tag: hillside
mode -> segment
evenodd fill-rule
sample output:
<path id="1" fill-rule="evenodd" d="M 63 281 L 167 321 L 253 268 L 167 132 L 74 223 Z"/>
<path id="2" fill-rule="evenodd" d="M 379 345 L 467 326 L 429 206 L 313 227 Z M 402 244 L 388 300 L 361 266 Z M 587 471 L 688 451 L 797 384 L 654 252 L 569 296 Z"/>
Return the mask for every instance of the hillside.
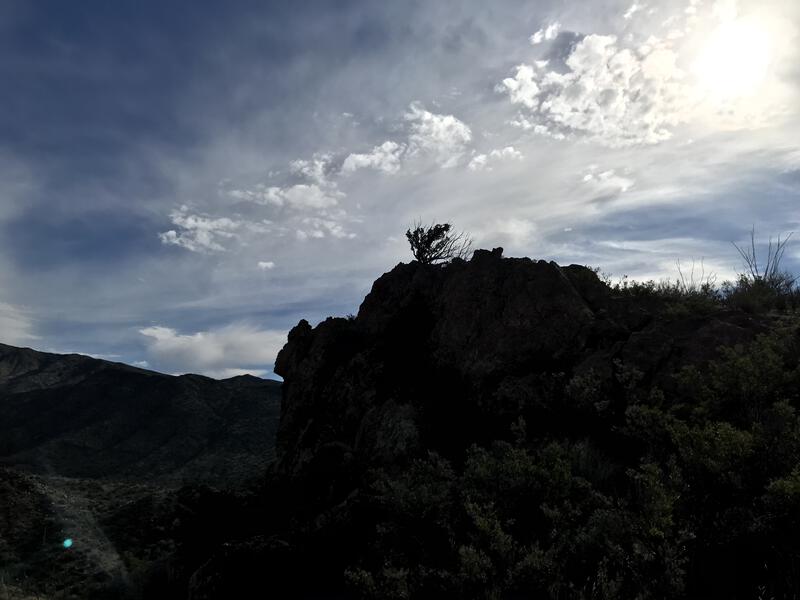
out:
<path id="1" fill-rule="evenodd" d="M 181 533 L 181 500 L 214 486 L 236 497 L 240 488 L 260 479 L 274 455 L 274 442 L 280 410 L 280 383 L 246 376 L 219 381 L 195 375 L 175 377 L 78 355 L 58 355 L 0 344 L 0 598 L 130 598 L 132 593 L 153 597 L 172 597 L 167 567 Z M 68 550 L 61 544 L 67 537 L 74 542 Z"/>
<path id="2" fill-rule="evenodd" d="M 285 383 L 276 464 L 255 521 L 229 516 L 227 541 L 216 551 L 182 559 L 199 567 L 189 583 L 193 600 L 236 595 L 252 585 L 291 590 L 292 597 L 397 598 L 790 598 L 800 593 L 800 552 L 795 541 L 800 531 L 800 419 L 800 322 L 793 311 L 744 311 L 718 300 L 651 286 L 611 287 L 586 267 L 503 257 L 500 249 L 443 265 L 401 264 L 377 280 L 354 318 L 331 318 L 313 328 L 303 320 L 292 330 L 275 366 Z"/>
<path id="3" fill-rule="evenodd" d="M 610 286 L 587 267 L 503 256 L 500 248 L 442 265 L 400 264 L 377 280 L 354 317 L 328 319 L 314 327 L 304 320 L 291 330 L 274 368 L 284 379 L 273 463 L 247 490 L 190 485 L 176 491 L 150 486 L 139 465 L 150 464 L 154 474 L 192 472 L 182 450 L 196 440 L 159 435 L 175 429 L 176 415 L 200 414 L 184 431 L 218 422 L 229 448 L 239 436 L 227 385 L 262 385 L 251 380 L 213 383 L 198 377 L 170 378 L 117 366 L 69 357 L 29 369 L 29 357 L 17 357 L 6 370 L 49 385 L 43 391 L 24 386 L 7 395 L 19 416 L 38 393 L 54 393 L 40 408 L 48 418 L 24 426 L 48 433 L 34 438 L 18 435 L 13 457 L 47 455 L 51 465 L 73 445 L 88 458 L 92 447 L 115 448 L 93 423 L 114 421 L 114 410 L 125 410 L 154 443 L 155 457 L 120 453 L 116 459 L 133 478 L 120 484 L 89 460 L 99 479 L 79 480 L 10 472 L 0 477 L 0 491 L 23 503 L 2 517 L 30 559 L 12 581 L 22 593 L 35 591 L 47 597 L 80 597 L 79 579 L 94 571 L 99 598 L 188 598 L 195 600 L 253 596 L 253 590 L 282 597 L 319 598 L 709 599 L 796 598 L 800 593 L 800 321 L 793 303 L 776 308 L 740 289 L 735 304 L 713 294 L 648 285 Z M 108 551 L 67 553 L 60 563 L 68 587 L 43 572 L 52 555 L 42 554 L 41 523 L 56 513 L 94 534 L 92 545 Z M 124 401 L 143 389 L 164 400 Z M 15 514 L 27 514 L 28 527 L 11 526 Z M 65 397 L 80 411 L 57 413 Z M 88 519 L 81 500 L 87 489 L 93 508 Z M 84 405 L 72 387 L 93 391 Z M 72 418 L 69 430 L 56 423 Z"/>
<path id="4" fill-rule="evenodd" d="M 152 481 L 165 480 L 221 483 L 240 481 L 261 472 L 273 457 L 273 443 L 280 407 L 280 383 L 246 376 L 219 381 L 197 375 L 171 376 L 80 355 L 59 355 L 0 345 L 0 464 L 16 466 L 34 473 L 75 477 Z"/>

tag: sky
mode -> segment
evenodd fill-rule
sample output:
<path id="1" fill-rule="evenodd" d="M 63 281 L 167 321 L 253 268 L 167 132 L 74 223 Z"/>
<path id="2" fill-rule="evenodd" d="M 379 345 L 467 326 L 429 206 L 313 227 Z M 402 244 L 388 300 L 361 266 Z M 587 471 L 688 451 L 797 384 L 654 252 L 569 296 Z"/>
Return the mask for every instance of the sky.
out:
<path id="1" fill-rule="evenodd" d="M 0 342 L 56 352 L 77 352 L 172 373 L 196 372 L 219 378 L 248 373 L 272 378 L 273 361 L 292 325 L 355 313 L 375 278 L 411 256 L 403 233 L 414 221 L 449 222 L 472 236 L 476 248 L 504 247 L 504 254 L 596 266 L 613 278 L 673 278 L 694 261 L 697 276 L 732 279 L 743 266 L 732 242 L 746 243 L 754 226 L 759 244 L 800 228 L 800 4 L 793 0 L 523 1 L 514 0 L 206 2 L 1 0 L 0 10 Z M 786 248 L 785 267 L 800 272 L 800 239 Z"/>

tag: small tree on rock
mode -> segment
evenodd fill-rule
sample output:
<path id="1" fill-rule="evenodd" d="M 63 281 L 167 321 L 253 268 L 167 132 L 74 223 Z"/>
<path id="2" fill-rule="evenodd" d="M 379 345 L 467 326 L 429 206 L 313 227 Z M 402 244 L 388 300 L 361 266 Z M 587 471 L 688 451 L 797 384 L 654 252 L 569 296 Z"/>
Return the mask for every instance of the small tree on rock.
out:
<path id="1" fill-rule="evenodd" d="M 455 258 L 467 259 L 473 242 L 465 233 L 453 231 L 451 224 L 447 223 L 424 226 L 419 222 L 414 222 L 414 228 L 406 230 L 406 236 L 409 242 L 413 256 L 419 262 L 423 264 L 434 264 L 451 260 Z"/>

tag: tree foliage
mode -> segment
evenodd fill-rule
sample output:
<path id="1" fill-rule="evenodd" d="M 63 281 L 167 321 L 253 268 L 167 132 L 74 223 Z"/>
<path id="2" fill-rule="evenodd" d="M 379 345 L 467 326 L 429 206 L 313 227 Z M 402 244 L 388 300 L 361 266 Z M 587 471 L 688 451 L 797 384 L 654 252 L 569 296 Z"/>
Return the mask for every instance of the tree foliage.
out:
<path id="1" fill-rule="evenodd" d="M 415 222 L 413 229 L 406 230 L 406 237 L 411 247 L 412 254 L 417 261 L 423 264 L 434 264 L 451 260 L 455 258 L 467 259 L 473 242 L 464 232 L 455 232 L 449 223 L 441 224 L 437 223 L 429 226 L 424 226 L 419 222 Z"/>

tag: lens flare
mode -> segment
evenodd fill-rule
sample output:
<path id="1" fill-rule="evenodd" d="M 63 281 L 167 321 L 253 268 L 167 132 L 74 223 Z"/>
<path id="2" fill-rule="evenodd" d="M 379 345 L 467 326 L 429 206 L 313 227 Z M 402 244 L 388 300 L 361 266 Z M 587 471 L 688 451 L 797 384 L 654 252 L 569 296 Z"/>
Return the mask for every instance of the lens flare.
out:
<path id="1" fill-rule="evenodd" d="M 73 544 L 73 540 L 70 538 L 68 538 L 64 540 L 62 544 L 65 549 L 67 549 L 71 548 Z"/>

